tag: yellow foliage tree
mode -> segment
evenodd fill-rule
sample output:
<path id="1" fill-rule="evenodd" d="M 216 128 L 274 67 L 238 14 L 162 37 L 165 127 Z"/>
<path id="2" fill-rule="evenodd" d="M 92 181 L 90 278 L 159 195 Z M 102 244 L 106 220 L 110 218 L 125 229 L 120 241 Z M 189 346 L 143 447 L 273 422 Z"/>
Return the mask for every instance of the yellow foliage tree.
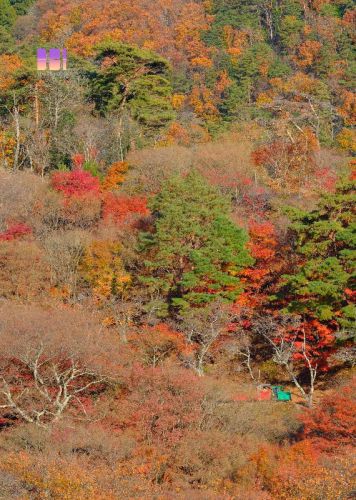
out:
<path id="1" fill-rule="evenodd" d="M 352 129 L 343 128 L 341 132 L 337 135 L 337 140 L 341 148 L 352 152 L 356 152 L 356 131 Z"/>
<path id="2" fill-rule="evenodd" d="M 122 294 L 131 282 L 131 276 L 125 271 L 121 256 L 121 246 L 118 242 L 104 240 L 104 241 L 97 240 L 93 242 L 86 250 L 82 261 L 81 268 L 84 278 L 91 286 L 95 297 L 99 300 L 107 299 L 116 295 Z"/>
<path id="3" fill-rule="evenodd" d="M 7 133 L 0 130 L 0 165 L 4 167 L 12 167 L 14 160 L 14 151 L 16 144 L 16 140 Z"/>
<path id="4" fill-rule="evenodd" d="M 174 109 L 178 109 L 177 110 L 182 108 L 184 103 L 186 99 L 186 96 L 183 94 L 174 94 L 172 97 L 172 104 Z"/>
<path id="5" fill-rule="evenodd" d="M 214 97 L 213 92 L 204 85 L 192 87 L 193 88 L 189 97 L 189 101 L 193 108 L 195 113 L 199 116 L 207 120 L 213 121 L 217 119 L 219 113 L 214 103 Z"/>
<path id="6" fill-rule="evenodd" d="M 102 492 L 98 484 L 98 478 L 104 473 L 100 467 L 90 469 L 90 471 L 86 469 L 85 464 L 81 464 L 73 460 L 67 462 L 64 460 L 52 458 L 45 460 L 37 455 L 31 455 L 25 452 L 18 453 L 9 453 L 4 456 L 1 461 L 0 470 L 9 473 L 22 482 L 25 488 L 30 491 L 35 490 L 37 499 L 51 498 L 55 500 L 114 500 L 115 496 L 109 491 Z M 28 496 L 20 498 L 30 498 Z"/>

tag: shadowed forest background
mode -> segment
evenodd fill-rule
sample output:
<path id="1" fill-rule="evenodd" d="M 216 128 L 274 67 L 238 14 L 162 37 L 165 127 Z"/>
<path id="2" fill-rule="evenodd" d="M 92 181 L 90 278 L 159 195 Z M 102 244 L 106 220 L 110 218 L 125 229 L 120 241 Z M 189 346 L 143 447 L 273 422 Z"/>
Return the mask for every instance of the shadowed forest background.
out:
<path id="1" fill-rule="evenodd" d="M 80 0 L 0 0 L 0 499 L 113 500 L 118 499 L 345 500 L 354 498 L 355 365 L 355 102 L 355 10 L 353 0 Z M 40 48 L 67 48 L 68 71 L 36 71 L 36 50 Z M 260 384 L 280 385 L 292 393 L 292 401 L 261 400 Z"/>

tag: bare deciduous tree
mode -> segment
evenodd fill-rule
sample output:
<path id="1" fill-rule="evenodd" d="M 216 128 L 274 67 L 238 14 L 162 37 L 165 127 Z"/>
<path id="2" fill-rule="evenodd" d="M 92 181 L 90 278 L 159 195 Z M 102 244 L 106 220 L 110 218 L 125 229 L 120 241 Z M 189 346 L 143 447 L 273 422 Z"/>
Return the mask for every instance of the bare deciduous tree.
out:
<path id="1" fill-rule="evenodd" d="M 255 331 L 266 339 L 273 349 L 273 361 L 284 368 L 292 381 L 303 397 L 310 408 L 313 404 L 313 397 L 318 370 L 318 364 L 314 362 L 308 352 L 305 330 L 299 324 L 298 318 L 287 316 L 279 324 L 274 318 L 270 317 L 262 318 L 255 323 Z M 300 368 L 300 360 L 295 358 L 297 353 L 303 359 L 309 373 L 309 387 L 305 389 L 299 380 L 298 365 Z M 295 333 L 287 332 L 288 326 L 292 326 Z M 302 342 L 300 342 L 300 331 L 303 333 Z"/>
<path id="2" fill-rule="evenodd" d="M 236 354 L 243 360 L 241 364 L 246 367 L 253 382 L 258 383 L 260 382 L 261 374 L 259 369 L 256 373 L 254 369 L 253 370 L 252 361 L 252 354 L 250 346 L 246 343 L 240 347 L 236 347 Z"/>
<path id="3" fill-rule="evenodd" d="M 35 210 L 35 206 L 38 201 L 43 198 L 47 184 L 35 175 L 28 172 L 17 171 L 16 173 L 0 169 L 0 231 L 5 230 L 7 222 L 13 220 L 20 222 L 25 222 L 32 221 L 32 216 Z"/>
<path id="4" fill-rule="evenodd" d="M 72 295 L 75 295 L 77 286 L 78 276 L 78 267 L 81 259 L 84 254 L 85 248 L 90 240 L 89 234 L 80 230 L 74 230 L 65 232 L 58 232 L 49 236 L 43 243 L 46 253 L 46 258 L 50 266 L 51 272 L 51 278 L 52 284 L 69 287 Z"/>
<path id="5" fill-rule="evenodd" d="M 181 316 L 181 329 L 184 332 L 189 343 L 196 342 L 199 346 L 195 356 L 193 368 L 195 369 L 199 376 L 203 376 L 205 363 L 209 352 L 214 344 L 226 328 L 228 323 L 232 320 L 233 315 L 227 305 L 218 300 L 201 309 L 193 309 Z"/>
<path id="6" fill-rule="evenodd" d="M 119 357 L 118 349 L 101 329 L 93 317 L 76 312 L 56 310 L 43 310 L 39 308 L 4 304 L 0 309 L 0 413 L 13 415 L 22 420 L 40 426 L 46 426 L 63 417 L 64 413 L 70 409 L 86 414 L 85 399 L 103 391 L 106 386 L 113 380 Z"/>

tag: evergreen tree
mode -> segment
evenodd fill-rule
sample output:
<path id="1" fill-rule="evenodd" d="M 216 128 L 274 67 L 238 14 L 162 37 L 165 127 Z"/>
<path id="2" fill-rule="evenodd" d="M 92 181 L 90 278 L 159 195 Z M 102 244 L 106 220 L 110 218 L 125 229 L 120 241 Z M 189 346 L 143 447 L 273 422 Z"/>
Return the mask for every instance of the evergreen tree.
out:
<path id="1" fill-rule="evenodd" d="M 10 32 L 3 26 L 0 26 L 0 54 L 11 53 L 13 53 L 15 49 L 16 44 L 14 39 Z"/>
<path id="2" fill-rule="evenodd" d="M 10 28 L 13 24 L 16 18 L 16 11 L 11 5 L 9 0 L 0 0 L 0 26 L 2 26 L 6 28 Z"/>
<path id="3" fill-rule="evenodd" d="M 13 6 L 17 13 L 17 15 L 25 15 L 31 5 L 34 3 L 34 0 L 10 0 L 11 5 Z"/>
<path id="4" fill-rule="evenodd" d="M 164 59 L 151 52 L 117 42 L 108 42 L 99 47 L 94 69 L 90 75 L 91 83 L 91 96 L 100 112 L 116 111 L 120 113 L 126 111 L 143 126 L 149 129 L 156 129 L 165 125 L 175 117 L 171 104 L 171 74 L 168 62 Z"/>
<path id="5" fill-rule="evenodd" d="M 292 220 L 291 229 L 296 241 L 296 252 L 304 261 L 295 274 L 284 276 L 285 284 L 280 291 L 282 295 L 290 299 L 289 310 L 296 311 L 312 315 L 321 321 L 328 321 L 335 320 L 340 325 L 347 328 L 354 326 L 356 315 L 356 310 L 352 302 L 352 289 L 355 284 L 355 262 L 356 254 L 355 247 L 356 243 L 354 209 L 356 200 L 355 191 L 355 182 L 350 180 L 339 182 L 335 194 L 324 194 L 317 208 L 310 212 L 305 212 L 294 209 L 287 209 Z"/>
<path id="6" fill-rule="evenodd" d="M 158 290 L 166 299 L 166 305 L 181 308 L 205 304 L 218 297 L 224 300 L 234 300 L 242 290 L 241 284 L 238 277 L 239 271 L 254 262 L 246 248 L 247 236 L 244 230 L 236 226 L 229 218 L 229 204 L 226 199 L 221 197 L 213 187 L 208 184 L 201 175 L 193 171 L 185 178 L 176 177 L 166 182 L 161 191 L 151 202 L 150 206 L 154 219 L 153 232 L 141 234 L 141 250 L 146 253 L 145 274 L 141 280 L 154 290 Z"/>

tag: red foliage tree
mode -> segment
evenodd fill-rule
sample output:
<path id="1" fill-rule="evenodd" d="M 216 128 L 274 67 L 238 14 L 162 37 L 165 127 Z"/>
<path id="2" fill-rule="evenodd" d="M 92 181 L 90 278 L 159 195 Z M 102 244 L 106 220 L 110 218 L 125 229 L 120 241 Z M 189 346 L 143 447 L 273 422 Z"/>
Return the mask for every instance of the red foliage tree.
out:
<path id="1" fill-rule="evenodd" d="M 356 411 L 356 402 L 355 398 L 356 392 L 356 377 L 350 383 L 341 389 L 335 390 L 331 393 L 323 398 L 320 404 L 314 409 L 305 412 L 301 417 L 304 426 L 303 437 L 313 440 L 315 445 L 320 449 L 334 453 L 336 447 L 352 445 L 356 431 L 355 417 Z"/>
<path id="2" fill-rule="evenodd" d="M 150 213 L 147 207 L 147 202 L 146 198 L 137 196 L 117 195 L 108 192 L 104 197 L 102 214 L 104 220 L 108 221 L 111 220 L 118 225 L 123 225 L 130 222 L 139 216 L 146 216 Z"/>
<path id="3" fill-rule="evenodd" d="M 237 304 L 244 306 L 250 306 L 255 307 L 263 303 L 266 298 L 266 293 L 262 292 L 264 287 L 280 269 L 282 263 L 278 257 L 277 252 L 278 248 L 278 244 L 276 232 L 274 225 L 269 221 L 258 221 L 251 219 L 249 222 L 249 232 L 250 240 L 249 245 L 251 253 L 255 260 L 255 264 L 252 268 L 248 268 L 242 271 L 241 276 L 244 283 L 245 292 L 239 296 Z"/>
<path id="4" fill-rule="evenodd" d="M 72 162 L 75 168 L 77 169 L 81 169 L 83 166 L 85 159 L 84 155 L 80 153 L 75 153 L 77 154 L 73 154 L 72 158 Z"/>
<path id="5" fill-rule="evenodd" d="M 337 175 L 332 169 L 327 167 L 318 168 L 315 173 L 315 179 L 313 179 L 313 184 L 317 186 L 321 189 L 325 191 L 332 192 L 335 188 L 337 180 Z M 314 187 L 310 184 L 311 189 Z M 308 183 L 307 186 L 308 188 Z"/>
<path id="6" fill-rule="evenodd" d="M 66 197 L 87 195 L 88 193 L 99 194 L 100 186 L 99 180 L 90 173 L 80 169 L 77 169 L 70 172 L 57 172 L 53 174 L 51 181 L 52 187 L 57 191 L 62 192 Z"/>
<path id="7" fill-rule="evenodd" d="M 136 429 L 139 439 L 149 444 L 172 446 L 179 442 L 183 435 L 196 424 L 201 416 L 201 404 L 203 396 L 203 389 L 198 377 L 188 370 L 172 366 L 164 370 L 160 368 L 146 368 L 136 364 L 133 368 L 128 384 L 130 392 L 127 401 L 127 406 L 124 425 Z"/>
<path id="8" fill-rule="evenodd" d="M 304 343 L 304 333 L 306 339 L 305 350 L 308 357 L 315 366 L 317 366 L 319 371 L 329 371 L 328 359 L 335 349 L 335 338 L 333 330 L 325 325 L 314 319 L 304 321 L 300 326 L 297 337 L 294 343 L 296 351 L 294 355 L 294 359 L 304 360 L 305 356 L 302 354 L 302 350 Z"/>

